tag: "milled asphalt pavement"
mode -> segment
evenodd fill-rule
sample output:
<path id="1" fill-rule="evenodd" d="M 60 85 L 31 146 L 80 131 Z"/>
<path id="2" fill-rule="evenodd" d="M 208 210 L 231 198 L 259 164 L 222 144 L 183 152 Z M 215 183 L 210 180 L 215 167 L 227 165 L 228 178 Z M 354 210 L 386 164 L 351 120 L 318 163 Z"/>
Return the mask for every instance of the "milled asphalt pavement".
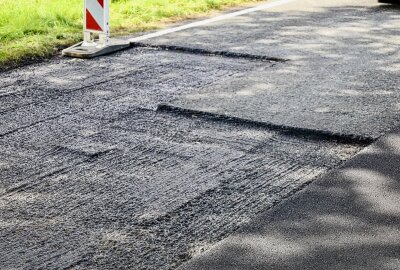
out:
<path id="1" fill-rule="evenodd" d="M 289 4 L 151 40 L 123 52 L 91 60 L 59 58 L 9 71 L 0 74 L 0 269 L 174 269 L 186 262 L 183 269 L 317 269 L 329 261 L 331 268 L 392 269 L 400 265 L 397 189 L 398 134 L 393 133 L 351 159 L 358 152 L 383 134 L 400 125 L 398 94 L 400 10 L 370 1 L 295 1 Z M 357 260 L 364 253 L 369 256 L 361 267 Z M 346 249 L 346 243 L 365 243 Z"/>

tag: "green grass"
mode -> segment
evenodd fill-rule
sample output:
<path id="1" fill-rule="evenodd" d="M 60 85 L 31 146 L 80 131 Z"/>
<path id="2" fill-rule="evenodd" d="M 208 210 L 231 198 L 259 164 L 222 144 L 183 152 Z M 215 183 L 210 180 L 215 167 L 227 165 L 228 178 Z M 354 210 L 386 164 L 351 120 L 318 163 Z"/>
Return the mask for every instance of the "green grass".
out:
<path id="1" fill-rule="evenodd" d="M 32 58 L 52 56 L 62 48 L 77 42 L 82 39 L 82 26 L 83 0 L 0 0 L 0 66 L 15 64 Z M 213 10 L 219 10 L 231 6 L 258 1 L 260 0 L 112 0 L 111 9 L 111 31 L 113 35 L 125 34 L 152 29 L 162 26 L 166 23 L 194 17 L 198 15 L 208 13 Z"/>

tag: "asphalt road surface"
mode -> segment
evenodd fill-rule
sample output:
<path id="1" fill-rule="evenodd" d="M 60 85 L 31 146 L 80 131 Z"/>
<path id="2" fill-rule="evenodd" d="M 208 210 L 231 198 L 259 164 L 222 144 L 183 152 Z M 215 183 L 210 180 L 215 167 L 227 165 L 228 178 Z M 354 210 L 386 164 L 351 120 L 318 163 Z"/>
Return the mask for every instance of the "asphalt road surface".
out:
<path id="1" fill-rule="evenodd" d="M 239 117 L 252 120 L 346 134 L 356 134 L 376 139 L 398 123 L 398 116 L 400 108 L 398 87 L 400 80 L 398 75 L 400 56 L 399 52 L 400 48 L 399 9 L 388 6 L 377 6 L 376 1 L 295 1 L 288 5 L 281 6 L 267 12 L 261 11 L 211 25 L 169 35 L 148 42 L 153 45 L 172 46 L 200 49 L 211 52 L 216 51 L 250 54 L 262 57 L 272 57 L 289 60 L 267 70 L 247 72 L 245 77 L 237 78 L 208 87 L 204 87 L 196 93 L 189 93 L 170 102 L 177 107 Z"/>
<path id="2" fill-rule="evenodd" d="M 141 269 L 173 269 L 239 228 L 253 217 L 303 188 L 316 177 L 339 165 L 391 128 L 400 124 L 398 96 L 399 38 L 400 13 L 397 9 L 379 6 L 373 1 L 296 1 L 291 4 L 148 41 L 143 45 L 109 56 L 93 60 L 55 58 L 46 62 L 0 73 L 0 269 L 103 269 L 118 268 Z"/>

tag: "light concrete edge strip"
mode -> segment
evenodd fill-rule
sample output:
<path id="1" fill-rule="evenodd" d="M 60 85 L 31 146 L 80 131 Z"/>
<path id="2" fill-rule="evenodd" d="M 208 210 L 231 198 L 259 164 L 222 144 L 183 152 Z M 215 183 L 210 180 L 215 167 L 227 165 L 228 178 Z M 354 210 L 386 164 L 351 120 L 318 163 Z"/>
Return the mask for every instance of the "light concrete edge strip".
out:
<path id="1" fill-rule="evenodd" d="M 169 34 L 197 27 L 202 26 L 216 22 L 232 18 L 251 13 L 272 8 L 290 3 L 297 0 L 278 0 L 273 2 L 269 3 L 262 4 L 255 7 L 250 8 L 219 16 L 204 20 L 168 29 L 163 30 L 153 33 L 148 34 L 141 36 L 129 39 L 129 42 L 134 43 Z"/>

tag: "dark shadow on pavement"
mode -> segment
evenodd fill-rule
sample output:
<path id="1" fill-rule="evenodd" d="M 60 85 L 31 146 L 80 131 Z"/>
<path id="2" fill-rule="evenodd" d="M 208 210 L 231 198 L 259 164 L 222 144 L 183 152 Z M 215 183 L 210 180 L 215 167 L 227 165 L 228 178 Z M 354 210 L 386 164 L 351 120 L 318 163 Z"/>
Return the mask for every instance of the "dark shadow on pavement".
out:
<path id="1" fill-rule="evenodd" d="M 240 269 L 244 270 L 259 269 L 400 269 L 400 133 L 396 132 L 386 136 L 373 145 L 365 149 L 353 159 L 340 168 L 316 181 L 302 192 L 262 215 L 234 236 L 227 239 L 211 250 L 186 265 L 182 269 Z"/>

